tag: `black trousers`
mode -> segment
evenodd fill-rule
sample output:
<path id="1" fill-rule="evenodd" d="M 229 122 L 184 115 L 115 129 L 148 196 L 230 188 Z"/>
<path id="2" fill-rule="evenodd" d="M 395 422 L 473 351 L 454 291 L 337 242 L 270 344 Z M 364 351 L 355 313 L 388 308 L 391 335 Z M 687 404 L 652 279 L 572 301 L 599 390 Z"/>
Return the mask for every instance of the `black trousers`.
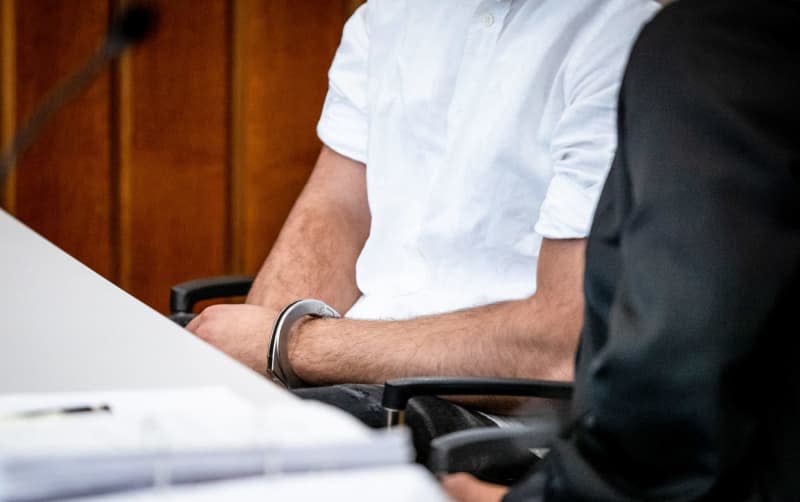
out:
<path id="1" fill-rule="evenodd" d="M 480 427 L 496 427 L 495 423 L 483 415 L 446 400 L 431 396 L 420 396 L 409 401 L 406 413 L 406 423 L 411 431 L 417 462 L 426 466 L 431 451 L 430 444 L 434 438 L 457 431 Z M 508 485 L 524 477 L 540 460 L 532 451 L 516 449 L 493 451 L 472 448 L 464 450 L 461 455 L 450 459 L 452 469 L 460 471 L 466 471 L 485 481 Z M 383 428 L 386 424 L 386 413 L 381 404 L 383 385 L 346 384 L 327 387 L 317 387 L 298 389 L 291 391 L 297 396 L 322 402 L 344 410 L 372 428 Z M 540 419 L 549 422 L 566 414 L 567 405 L 561 401 L 537 400 L 535 406 L 530 408 L 529 425 L 534 426 Z"/>
<path id="2" fill-rule="evenodd" d="M 471 428 L 495 426 L 494 422 L 480 414 L 443 399 L 429 396 L 421 396 L 410 401 L 406 412 L 406 422 L 411 430 L 413 443 L 417 453 L 417 462 L 425 464 L 430 452 L 430 443 L 432 439 L 448 433 Z M 339 408 L 351 414 L 372 428 L 381 428 L 386 426 L 386 413 L 381 404 L 383 387 L 379 385 L 353 384 L 296 389 L 291 392 L 304 399 L 316 400 Z"/>

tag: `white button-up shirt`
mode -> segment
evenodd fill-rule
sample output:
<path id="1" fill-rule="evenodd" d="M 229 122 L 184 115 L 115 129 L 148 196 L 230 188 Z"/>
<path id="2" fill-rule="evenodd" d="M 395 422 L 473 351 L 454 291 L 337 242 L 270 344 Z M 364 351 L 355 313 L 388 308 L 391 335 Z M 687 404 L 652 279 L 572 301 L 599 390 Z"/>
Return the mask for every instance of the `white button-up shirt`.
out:
<path id="1" fill-rule="evenodd" d="M 615 126 L 617 94 L 630 47 L 643 23 L 655 13 L 659 5 L 649 0 L 370 0 L 349 19 L 329 74 L 330 86 L 318 128 L 320 139 L 333 150 L 366 164 L 368 197 L 372 220 L 370 234 L 356 265 L 357 284 L 363 295 L 347 315 L 360 318 L 407 318 L 529 296 L 535 292 L 537 259 L 542 238 L 585 238 L 616 146 Z"/>

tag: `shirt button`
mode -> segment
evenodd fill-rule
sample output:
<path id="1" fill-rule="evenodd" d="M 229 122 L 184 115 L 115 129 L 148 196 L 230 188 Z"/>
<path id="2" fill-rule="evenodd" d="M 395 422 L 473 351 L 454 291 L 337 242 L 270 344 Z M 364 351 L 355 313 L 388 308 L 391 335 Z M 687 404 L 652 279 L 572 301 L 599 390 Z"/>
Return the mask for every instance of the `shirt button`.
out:
<path id="1" fill-rule="evenodd" d="M 493 15 L 491 13 L 487 13 L 482 16 L 482 20 L 483 24 L 487 27 L 491 27 L 494 23 L 495 19 Z"/>

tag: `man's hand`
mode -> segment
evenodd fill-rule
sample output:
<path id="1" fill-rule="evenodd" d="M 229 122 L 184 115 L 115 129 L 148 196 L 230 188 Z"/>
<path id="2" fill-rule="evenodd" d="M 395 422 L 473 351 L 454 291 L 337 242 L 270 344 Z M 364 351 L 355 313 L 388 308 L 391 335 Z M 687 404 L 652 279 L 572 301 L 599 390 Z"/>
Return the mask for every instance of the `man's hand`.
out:
<path id="1" fill-rule="evenodd" d="M 323 147 L 313 172 L 248 294 L 246 305 L 218 305 L 207 308 L 186 327 L 189 331 L 260 373 L 265 373 L 269 337 L 274 320 L 280 310 L 292 301 L 303 298 L 320 298 L 340 312 L 346 312 L 360 296 L 355 279 L 355 263 L 369 233 L 370 215 L 367 199 L 365 165 Z"/>
<path id="2" fill-rule="evenodd" d="M 448 475 L 442 479 L 442 486 L 450 497 L 456 502 L 500 502 L 508 491 L 508 487 L 483 482 L 468 474 L 462 473 Z"/>
<path id="3" fill-rule="evenodd" d="M 259 373 L 263 374 L 266 368 L 268 344 L 272 326 L 277 313 L 264 307 L 246 304 L 229 305 L 222 304 L 211 306 L 205 309 L 187 325 L 186 329 L 205 341 L 216 347 Z"/>

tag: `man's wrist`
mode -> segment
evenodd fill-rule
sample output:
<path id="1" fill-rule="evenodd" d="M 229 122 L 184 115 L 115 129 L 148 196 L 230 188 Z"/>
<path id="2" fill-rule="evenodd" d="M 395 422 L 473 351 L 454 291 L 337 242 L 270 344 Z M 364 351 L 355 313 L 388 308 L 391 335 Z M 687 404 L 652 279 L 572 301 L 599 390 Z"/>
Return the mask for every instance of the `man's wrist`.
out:
<path id="1" fill-rule="evenodd" d="M 307 367 L 306 358 L 303 357 L 304 353 L 303 347 L 307 345 L 303 342 L 308 338 L 314 336 L 321 323 L 333 319 L 306 315 L 296 321 L 291 327 L 289 331 L 287 354 L 288 363 L 300 380 L 309 384 L 314 382 L 307 378 Z"/>
<path id="2" fill-rule="evenodd" d="M 341 317 L 332 307 L 319 300 L 311 299 L 304 299 L 293 302 L 285 307 L 278 315 L 275 320 L 272 329 L 267 352 L 267 364 L 266 373 L 277 383 L 289 389 L 305 386 L 304 382 L 297 376 L 292 367 L 289 355 L 289 349 L 291 345 L 291 339 L 296 332 L 296 325 L 308 317 Z"/>

